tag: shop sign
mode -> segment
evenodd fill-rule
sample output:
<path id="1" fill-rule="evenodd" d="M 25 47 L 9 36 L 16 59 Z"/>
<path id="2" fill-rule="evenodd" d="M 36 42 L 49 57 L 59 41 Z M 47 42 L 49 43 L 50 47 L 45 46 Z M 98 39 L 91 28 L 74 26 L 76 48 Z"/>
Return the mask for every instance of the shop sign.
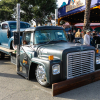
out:
<path id="1" fill-rule="evenodd" d="M 85 0 L 71 0 L 70 3 L 70 5 L 67 5 L 66 8 L 66 12 L 70 11 L 77 8 L 85 5 Z"/>

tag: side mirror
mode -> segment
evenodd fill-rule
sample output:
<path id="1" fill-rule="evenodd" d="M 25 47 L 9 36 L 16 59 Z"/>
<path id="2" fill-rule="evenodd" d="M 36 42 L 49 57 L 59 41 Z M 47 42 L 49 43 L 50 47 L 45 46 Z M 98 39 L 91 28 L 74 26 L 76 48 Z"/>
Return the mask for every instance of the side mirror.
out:
<path id="1" fill-rule="evenodd" d="M 100 44 L 96 44 L 98 45 L 95 47 L 100 48 Z"/>

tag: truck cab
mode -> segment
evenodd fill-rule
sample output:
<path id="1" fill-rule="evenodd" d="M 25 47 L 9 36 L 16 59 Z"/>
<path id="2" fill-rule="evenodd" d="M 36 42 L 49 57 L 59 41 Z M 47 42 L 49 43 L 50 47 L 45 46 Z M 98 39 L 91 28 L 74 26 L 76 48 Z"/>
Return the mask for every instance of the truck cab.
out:
<path id="1" fill-rule="evenodd" d="M 99 69 L 100 69 L 99 67 L 97 68 L 96 66 L 100 66 L 100 56 L 96 57 L 96 55 L 95 48 L 92 46 L 88 46 L 77 43 L 72 43 L 68 42 L 66 37 L 65 34 L 66 34 L 63 28 L 62 27 L 52 26 L 41 26 L 39 27 L 29 28 L 25 30 L 23 34 L 22 45 L 20 48 L 20 64 L 22 68 L 18 73 L 28 79 L 32 79 L 35 75 L 37 80 L 42 86 L 47 86 L 53 83 L 58 82 L 65 80 L 71 79 L 77 77 L 88 74 L 94 72 Z"/>
<path id="2" fill-rule="evenodd" d="M 16 25 L 17 27 L 16 22 L 17 21 L 4 21 L 6 22 L 2 22 L 0 25 L 0 46 L 3 47 L 10 49 L 14 49 L 14 44 L 13 43 L 14 39 L 13 36 L 13 32 L 12 31 L 16 30 Z M 25 30 L 25 29 L 30 27 L 30 24 L 26 22 L 22 22 L 21 20 L 20 25 L 20 31 Z M 22 37 L 22 34 L 21 35 Z"/>

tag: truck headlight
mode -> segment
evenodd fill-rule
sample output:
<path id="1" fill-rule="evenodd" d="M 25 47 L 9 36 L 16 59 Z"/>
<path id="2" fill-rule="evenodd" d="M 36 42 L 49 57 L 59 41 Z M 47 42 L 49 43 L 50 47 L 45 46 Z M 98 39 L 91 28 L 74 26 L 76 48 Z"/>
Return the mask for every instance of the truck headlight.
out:
<path id="1" fill-rule="evenodd" d="M 52 71 L 53 75 L 59 74 L 60 72 L 60 65 L 58 64 L 56 64 L 52 66 Z"/>
<path id="2" fill-rule="evenodd" d="M 96 57 L 96 64 L 100 64 L 100 57 Z"/>

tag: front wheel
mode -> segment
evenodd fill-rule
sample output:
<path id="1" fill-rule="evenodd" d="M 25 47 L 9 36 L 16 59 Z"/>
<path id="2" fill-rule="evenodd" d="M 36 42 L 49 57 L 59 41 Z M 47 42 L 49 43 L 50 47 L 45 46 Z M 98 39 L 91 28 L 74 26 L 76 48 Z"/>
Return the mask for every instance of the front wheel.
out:
<path id="1" fill-rule="evenodd" d="M 47 81 L 46 73 L 44 67 L 42 65 L 38 65 L 35 71 L 35 74 L 36 78 L 40 85 L 44 86 L 45 87 L 49 86 L 50 85 Z"/>
<path id="2" fill-rule="evenodd" d="M 17 45 L 14 45 L 14 41 L 12 41 L 12 48 L 13 50 L 17 50 Z"/>

